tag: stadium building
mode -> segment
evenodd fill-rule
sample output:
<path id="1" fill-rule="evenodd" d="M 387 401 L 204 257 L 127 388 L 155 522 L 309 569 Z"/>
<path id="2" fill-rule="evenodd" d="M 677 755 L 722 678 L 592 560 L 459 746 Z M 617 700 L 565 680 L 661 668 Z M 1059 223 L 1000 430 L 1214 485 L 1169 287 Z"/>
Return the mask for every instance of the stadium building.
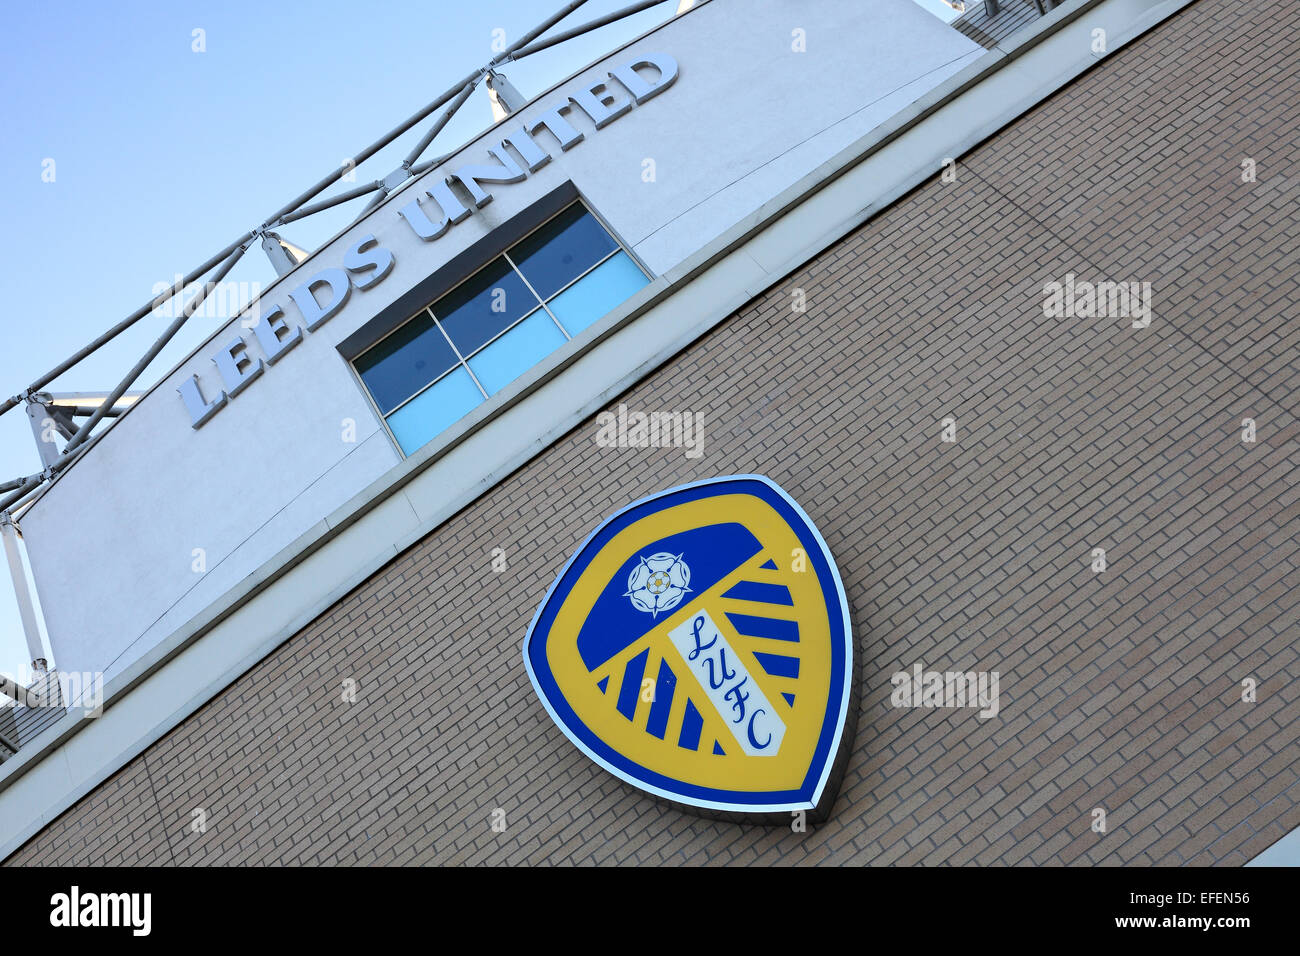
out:
<path id="1" fill-rule="evenodd" d="M 975 0 L 949 25 L 909 0 L 712 0 L 665 7 L 665 22 L 549 89 L 525 98 L 508 79 L 511 61 L 583 24 L 576 2 L 399 128 L 416 148 L 402 168 L 325 180 L 186 276 L 187 284 L 220 282 L 240 255 L 270 255 L 278 280 L 155 384 L 133 380 L 95 398 L 46 391 L 50 375 L 5 404 L 51 425 L 37 475 L 6 483 L 3 530 L 39 680 L 0 716 L 0 856 L 10 864 L 489 863 L 1243 864 L 1295 858 L 1300 806 L 1298 323 L 1300 26 L 1286 5 L 1215 0 Z M 826 756 L 825 811 L 795 822 L 701 813 L 620 778 L 563 728 L 520 651 L 553 586 L 602 522 L 665 490 L 753 474 L 779 486 L 820 536 L 852 621 L 840 757 Z M 672 561 L 651 562 L 627 592 L 656 622 L 690 586 Z M 308 254 L 277 230 L 336 201 L 356 204 L 354 223 Z M 489 99 L 499 119 L 477 138 L 434 159 L 443 114 Z M 639 704 L 624 673 L 626 719 L 685 743 L 694 711 Z"/>

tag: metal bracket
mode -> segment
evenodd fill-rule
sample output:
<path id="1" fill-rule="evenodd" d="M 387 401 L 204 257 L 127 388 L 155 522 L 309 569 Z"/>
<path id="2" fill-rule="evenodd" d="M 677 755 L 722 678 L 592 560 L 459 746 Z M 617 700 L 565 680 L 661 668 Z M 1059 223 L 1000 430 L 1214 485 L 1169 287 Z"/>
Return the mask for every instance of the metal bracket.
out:
<path id="1" fill-rule="evenodd" d="M 489 96 L 502 115 L 498 119 L 516 112 L 526 104 L 527 100 L 509 80 L 505 73 L 498 73 L 495 68 L 489 67 L 486 73 L 485 85 L 489 92 Z"/>
<path id="2" fill-rule="evenodd" d="M 289 274 L 298 265 L 297 261 L 284 246 L 281 241 L 281 237 L 274 232 L 268 229 L 260 231 L 262 248 L 279 277 Z"/>
<path id="3" fill-rule="evenodd" d="M 52 406 L 40 401 L 39 393 L 30 397 L 26 404 L 26 410 L 42 465 L 48 469 L 60 457 L 61 449 L 57 447 L 52 435 L 47 439 L 45 422 L 50 422 L 56 430 L 63 433 L 67 427 L 72 424 L 71 417 L 56 413 Z"/>
<path id="4" fill-rule="evenodd" d="M 401 165 L 380 180 L 380 188 L 385 195 L 397 189 L 411 177 L 410 166 L 409 162 L 403 161 Z"/>

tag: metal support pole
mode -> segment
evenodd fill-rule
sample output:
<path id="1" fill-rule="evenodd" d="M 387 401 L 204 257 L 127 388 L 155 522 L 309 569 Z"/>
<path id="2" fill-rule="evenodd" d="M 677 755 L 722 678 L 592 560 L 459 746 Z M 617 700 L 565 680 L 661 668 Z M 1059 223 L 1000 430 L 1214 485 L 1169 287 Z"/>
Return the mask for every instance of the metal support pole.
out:
<path id="1" fill-rule="evenodd" d="M 61 461 L 86 440 L 95 426 L 104 418 L 108 410 L 116 403 L 199 307 L 210 292 L 222 282 L 244 253 L 246 247 L 241 245 L 225 261 L 197 294 L 186 304 L 181 313 L 155 342 L 142 359 L 138 361 L 92 416 L 83 423 L 65 447 Z"/>
<path id="2" fill-rule="evenodd" d="M 16 515 L 16 509 L 23 507 L 27 499 L 35 495 L 43 485 L 46 474 L 42 473 L 33 477 L 27 486 L 13 492 L 0 501 L 0 509 L 8 510 Z M 61 469 L 50 469 L 54 472 Z"/>
<path id="3" fill-rule="evenodd" d="M 59 392 L 43 392 L 56 407 L 66 407 L 72 405 L 92 407 L 99 407 L 108 392 L 102 389 L 97 391 Z M 125 408 L 143 395 L 143 391 L 127 392 L 123 397 L 127 402 L 118 408 Z"/>
<path id="4" fill-rule="evenodd" d="M 409 169 L 470 96 L 477 84 L 479 76 L 477 75 L 463 86 L 455 99 L 434 124 L 421 139 L 414 149 L 406 157 L 402 167 Z"/>
<path id="5" fill-rule="evenodd" d="M 418 176 L 440 164 L 454 154 L 452 153 L 446 153 L 434 159 L 415 164 L 410 168 L 410 172 L 413 177 Z"/>
<path id="6" fill-rule="evenodd" d="M 288 224 L 332 207 L 377 190 L 383 185 L 379 180 L 371 183 L 355 188 L 326 199 L 304 206 L 296 211 L 284 215 L 277 220 L 275 224 Z"/>
<path id="7" fill-rule="evenodd" d="M 66 454 L 44 471 L 18 480 L 19 484 L 15 490 L 0 499 L 0 513 L 9 510 L 22 504 L 25 499 L 36 493 L 46 480 L 58 474 L 76 460 L 89 445 L 85 445 L 70 455 Z"/>
<path id="8" fill-rule="evenodd" d="M 354 221 L 358 221 L 366 215 L 386 199 L 389 193 L 388 189 L 381 186 L 380 190 L 377 193 L 362 209 Z"/>
<path id="9" fill-rule="evenodd" d="M 0 509 L 6 509 L 26 494 L 30 490 L 40 485 L 46 476 L 43 472 L 6 482 L 0 492 L 14 490 L 13 494 L 0 500 Z"/>
<path id="10" fill-rule="evenodd" d="M 351 168 L 358 166 L 400 136 L 418 124 L 454 97 L 464 84 L 478 77 L 477 71 L 457 83 L 430 104 L 392 130 L 382 138 L 352 157 Z M 342 177 L 348 170 L 341 166 L 266 219 L 267 223 L 276 221 L 305 204 Z"/>
<path id="11" fill-rule="evenodd" d="M 603 26 L 663 3 L 668 0 L 643 0 L 550 38 L 532 43 L 515 51 L 512 58 L 519 59 L 548 48 Z"/>
<path id="12" fill-rule="evenodd" d="M 45 404 L 35 401 L 29 401 L 26 405 L 26 410 L 43 468 L 50 468 L 59 457 L 59 449 L 55 443 L 53 432 L 57 426 L 51 411 Z M 46 422 L 50 423 L 47 428 Z"/>
<path id="13" fill-rule="evenodd" d="M 526 34 L 500 54 L 493 58 L 490 65 L 495 66 L 512 58 L 516 52 L 526 47 L 553 26 L 583 5 L 587 0 L 572 0 L 567 6 Z"/>
<path id="14" fill-rule="evenodd" d="M 19 530 L 8 511 L 0 514 L 0 534 L 3 538 L 5 552 L 12 580 L 33 670 L 42 671 L 48 669 L 41 639 L 33 601 L 29 591 L 19 546 Z"/>
<path id="15" fill-rule="evenodd" d="M 97 338 L 88 345 L 32 383 L 25 392 L 29 393 L 39 390 L 105 344 L 146 316 L 172 296 L 206 273 L 254 236 L 250 231 L 237 241 L 229 245 L 219 253 L 172 285 L 169 290 L 154 297 L 130 316 Z M 22 400 L 19 395 L 0 403 L 0 415 L 8 411 Z"/>
<path id="16" fill-rule="evenodd" d="M 526 34 L 491 61 L 488 70 L 473 75 L 465 83 L 456 99 L 433 126 L 426 133 L 404 160 L 403 167 L 409 170 L 473 92 L 479 79 L 497 65 L 511 59 L 518 50 L 524 47 L 581 6 L 585 4 L 586 0 L 572 0 L 566 7 Z M 377 201 L 372 201 L 371 206 L 377 205 Z"/>

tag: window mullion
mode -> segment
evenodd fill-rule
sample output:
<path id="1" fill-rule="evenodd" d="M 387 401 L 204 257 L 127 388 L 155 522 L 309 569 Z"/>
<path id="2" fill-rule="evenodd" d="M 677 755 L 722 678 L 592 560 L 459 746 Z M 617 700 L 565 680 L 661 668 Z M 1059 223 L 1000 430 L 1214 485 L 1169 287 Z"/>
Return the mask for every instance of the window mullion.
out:
<path id="1" fill-rule="evenodd" d="M 461 367 L 465 369 L 484 398 L 489 398 L 488 394 L 481 384 L 457 346 L 446 331 L 438 317 L 429 309 L 429 314 L 437 327 L 442 333 L 455 354 Z"/>
<path id="2" fill-rule="evenodd" d="M 543 299 L 514 262 L 507 251 L 502 256 L 533 295 L 538 303 L 551 319 L 564 336 L 566 341 L 571 340 L 572 336 L 549 308 Z"/>

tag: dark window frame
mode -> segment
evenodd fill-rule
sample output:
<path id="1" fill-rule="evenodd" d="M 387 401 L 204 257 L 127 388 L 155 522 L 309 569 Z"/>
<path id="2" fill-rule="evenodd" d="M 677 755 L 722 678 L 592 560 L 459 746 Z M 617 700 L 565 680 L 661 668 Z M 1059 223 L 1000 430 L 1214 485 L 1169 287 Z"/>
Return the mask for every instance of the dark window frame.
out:
<path id="1" fill-rule="evenodd" d="M 391 441 L 404 458 L 409 456 L 390 428 L 387 419 L 448 376 L 461 369 L 467 371 L 486 402 L 492 398 L 469 367 L 469 361 L 540 311 L 545 313 L 569 342 L 573 337 L 547 305 L 619 253 L 623 253 L 650 282 L 654 277 L 632 250 L 584 198 L 571 181 L 566 181 L 459 253 L 339 343 L 337 348 Z M 538 303 L 467 353 L 463 353 L 431 310 L 433 305 L 506 256 L 507 252 L 578 204 L 615 243 L 612 249 L 544 298 L 535 290 L 513 258 L 507 258 L 508 265 L 536 299 Z M 458 361 L 386 411 L 382 411 L 355 362 L 383 340 L 423 316 L 429 317 L 442 332 Z"/>

